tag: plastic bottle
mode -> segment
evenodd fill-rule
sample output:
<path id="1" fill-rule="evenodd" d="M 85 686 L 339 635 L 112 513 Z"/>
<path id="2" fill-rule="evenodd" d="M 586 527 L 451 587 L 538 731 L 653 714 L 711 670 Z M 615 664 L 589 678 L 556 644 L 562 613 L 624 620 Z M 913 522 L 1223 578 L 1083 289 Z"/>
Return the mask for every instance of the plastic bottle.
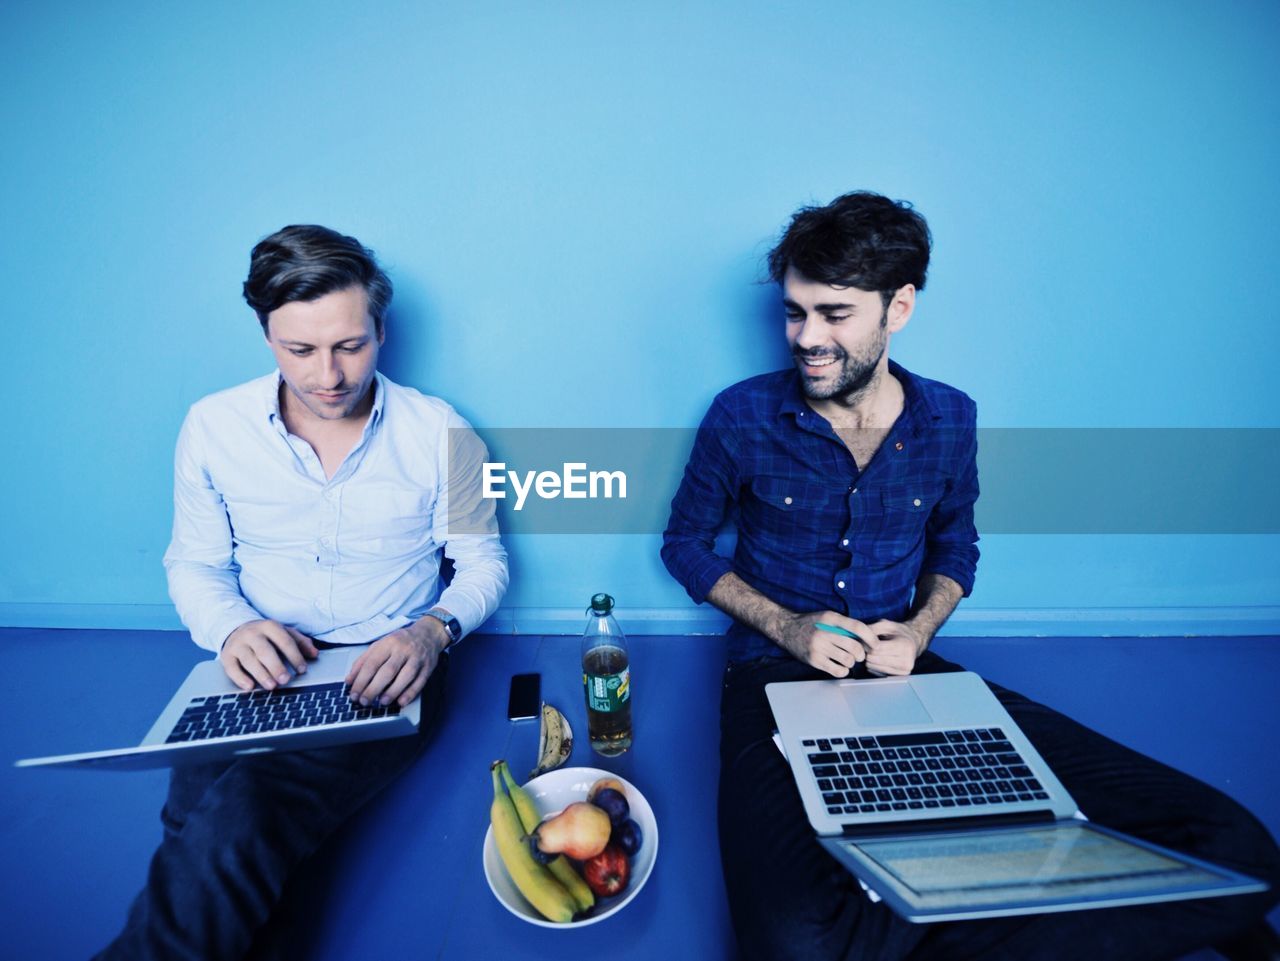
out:
<path id="1" fill-rule="evenodd" d="M 592 597 L 582 647 L 583 678 L 591 747 L 603 756 L 617 756 L 631 748 L 632 740 L 629 659 L 625 636 L 612 615 L 614 600 L 610 595 L 601 593 Z"/>

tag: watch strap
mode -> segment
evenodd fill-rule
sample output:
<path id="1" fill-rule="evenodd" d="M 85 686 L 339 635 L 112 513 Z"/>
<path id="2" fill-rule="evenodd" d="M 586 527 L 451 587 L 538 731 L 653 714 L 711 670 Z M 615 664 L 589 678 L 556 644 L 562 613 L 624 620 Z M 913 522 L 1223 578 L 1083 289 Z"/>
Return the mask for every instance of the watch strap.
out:
<path id="1" fill-rule="evenodd" d="M 462 633 L 462 628 L 456 617 L 446 610 L 438 607 L 426 611 L 426 616 L 432 617 L 440 621 L 445 627 L 450 637 L 450 644 L 446 647 L 451 647 L 461 639 Z"/>

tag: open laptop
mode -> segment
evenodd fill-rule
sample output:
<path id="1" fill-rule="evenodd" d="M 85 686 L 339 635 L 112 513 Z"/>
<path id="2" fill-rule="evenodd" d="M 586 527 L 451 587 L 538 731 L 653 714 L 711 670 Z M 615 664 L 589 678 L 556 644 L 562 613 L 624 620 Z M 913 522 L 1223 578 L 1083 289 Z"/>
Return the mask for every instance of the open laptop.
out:
<path id="1" fill-rule="evenodd" d="M 362 708 L 349 702 L 344 681 L 350 665 L 366 645 L 321 650 L 317 659 L 308 663 L 307 672 L 274 691 L 243 692 L 230 681 L 217 659 L 200 662 L 189 674 L 139 745 L 111 750 L 18 760 L 17 767 L 74 766 L 119 769 L 142 769 L 221 760 L 241 756 L 320 747 L 335 744 L 416 734 L 420 717 L 420 697 L 402 709 L 395 705 Z"/>
<path id="2" fill-rule="evenodd" d="M 875 896 L 909 921 L 927 922 L 1098 908 L 1262 891 L 1265 883 L 1088 822 L 1070 796 L 980 677 L 968 672 L 899 677 L 771 683 L 765 690 L 809 820 L 824 847 Z"/>

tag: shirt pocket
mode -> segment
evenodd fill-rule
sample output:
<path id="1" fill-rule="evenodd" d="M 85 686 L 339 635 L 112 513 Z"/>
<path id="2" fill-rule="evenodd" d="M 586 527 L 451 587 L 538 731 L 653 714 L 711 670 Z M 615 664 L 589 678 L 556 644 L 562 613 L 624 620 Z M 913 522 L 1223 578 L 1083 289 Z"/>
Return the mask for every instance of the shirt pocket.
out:
<path id="1" fill-rule="evenodd" d="M 762 475 L 752 479 L 750 486 L 752 496 L 744 501 L 742 508 L 747 520 L 772 539 L 780 539 L 795 548 L 808 548 L 820 543 L 830 542 L 839 536 L 841 523 L 832 510 L 833 493 L 812 482 L 783 477 Z"/>
<path id="2" fill-rule="evenodd" d="M 350 488 L 343 492 L 339 536 L 340 554 L 352 559 L 381 559 L 403 557 L 422 552 L 429 547 L 431 540 L 431 518 L 434 498 L 430 492 L 382 485 Z"/>
<path id="3" fill-rule="evenodd" d="M 903 562 L 922 551 L 928 519 L 933 509 L 944 494 L 945 485 L 934 482 L 890 486 L 882 489 L 879 495 L 879 513 L 873 516 L 870 530 L 858 540 L 861 555 L 875 567 L 884 568 Z"/>

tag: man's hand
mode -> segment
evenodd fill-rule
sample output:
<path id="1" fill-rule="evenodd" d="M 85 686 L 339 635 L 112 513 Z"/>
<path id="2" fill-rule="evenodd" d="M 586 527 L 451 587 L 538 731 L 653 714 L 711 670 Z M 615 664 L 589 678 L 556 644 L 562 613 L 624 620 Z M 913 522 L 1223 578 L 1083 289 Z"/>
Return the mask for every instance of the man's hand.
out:
<path id="1" fill-rule="evenodd" d="M 402 707 L 408 704 L 422 691 L 437 663 L 439 656 L 451 639 L 445 626 L 435 617 L 424 617 L 415 623 L 385 636 L 374 642 L 352 665 L 346 678 L 352 700 L 366 706 L 375 703 L 385 706 L 395 700 Z"/>
<path id="2" fill-rule="evenodd" d="M 306 661 L 316 659 L 318 652 L 311 638 L 294 629 L 272 620 L 249 621 L 230 633 L 219 654 L 219 660 L 230 680 L 243 690 L 252 690 L 256 684 L 267 690 L 272 690 L 289 682 L 291 676 L 285 665 L 286 660 L 299 675 L 307 671 Z"/>
<path id="3" fill-rule="evenodd" d="M 855 664 L 867 658 L 867 652 L 877 640 L 868 626 L 859 621 L 831 611 L 800 614 L 785 611 L 778 615 L 773 635 L 776 642 L 798 659 L 837 678 L 848 676 Z M 817 628 L 818 622 L 841 627 L 857 636 L 851 637 Z"/>
<path id="4" fill-rule="evenodd" d="M 905 624 L 886 620 L 880 620 L 867 625 L 868 631 L 874 636 L 874 641 L 868 645 L 865 662 L 869 672 L 879 675 L 907 675 L 911 673 L 915 662 L 926 646 L 926 641 L 911 627 Z"/>

